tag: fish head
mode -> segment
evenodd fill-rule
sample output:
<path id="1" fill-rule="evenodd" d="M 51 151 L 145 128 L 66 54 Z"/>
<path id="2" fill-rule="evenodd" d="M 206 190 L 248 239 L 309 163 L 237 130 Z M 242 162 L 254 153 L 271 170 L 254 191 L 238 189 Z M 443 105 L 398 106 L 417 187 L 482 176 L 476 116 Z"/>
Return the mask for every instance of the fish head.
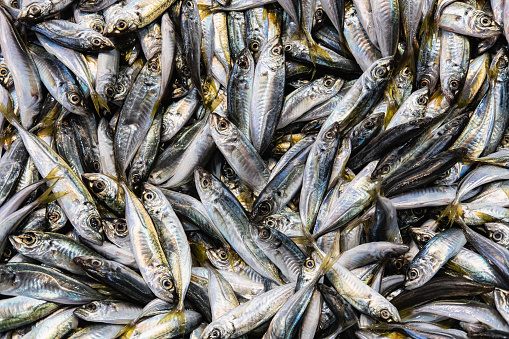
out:
<path id="1" fill-rule="evenodd" d="M 4 62 L 0 62 L 0 83 L 6 88 L 10 88 L 13 84 L 13 78 L 11 73 Z"/>
<path id="2" fill-rule="evenodd" d="M 31 2 L 27 4 L 22 7 L 18 16 L 16 20 L 23 21 L 32 21 L 40 19 L 49 15 L 51 10 L 52 10 L 53 6 L 51 1 L 43 1 L 37 2 Z"/>
<path id="3" fill-rule="evenodd" d="M 16 236 L 14 235 L 9 237 L 9 239 L 12 244 L 17 251 L 23 254 L 27 254 L 28 255 L 32 253 L 36 253 L 42 250 L 41 246 L 43 245 L 42 238 L 42 232 L 27 232 Z"/>
<path id="4" fill-rule="evenodd" d="M 75 228 L 81 237 L 90 242 L 94 244 L 101 245 L 103 241 L 101 219 L 96 207 L 94 204 L 89 202 L 81 206 L 80 210 L 77 214 L 75 218 L 70 220 L 73 225 L 81 225 Z"/>
<path id="5" fill-rule="evenodd" d="M 74 84 L 66 82 L 58 88 L 58 96 L 64 100 L 64 107 L 73 113 L 80 115 L 87 115 L 88 113 L 84 105 L 84 97 L 80 89 Z"/>
<path id="6" fill-rule="evenodd" d="M 282 244 L 281 236 L 280 236 L 278 231 L 272 228 L 266 227 L 260 227 L 252 226 L 250 228 L 253 236 L 257 243 L 261 248 L 268 249 L 275 249 L 279 248 Z"/>
<path id="7" fill-rule="evenodd" d="M 244 74 L 248 74 L 255 66 L 255 62 L 253 57 L 248 47 L 245 47 L 240 53 L 236 61 L 235 60 L 234 70 L 233 74 L 237 74 L 239 73 Z M 254 40 L 251 44 L 255 42 L 259 44 L 259 42 L 255 41 Z M 260 46 L 259 45 L 257 50 L 258 50 Z"/>
<path id="8" fill-rule="evenodd" d="M 223 139 L 230 139 L 235 138 L 238 134 L 238 130 L 232 122 L 216 113 L 212 113 L 211 116 L 210 123 L 212 128 L 211 130 L 213 134 L 217 137 Z"/>
<path id="9" fill-rule="evenodd" d="M 173 276 L 170 271 L 167 267 L 159 266 L 148 273 L 150 277 L 147 279 L 147 283 L 156 296 L 168 302 L 175 302 L 178 300 L 177 289 L 177 285 Z"/>
<path id="10" fill-rule="evenodd" d="M 499 82 L 507 82 L 509 75 L 509 58 L 507 48 L 503 47 L 498 50 L 491 63 L 490 67 L 490 71 L 491 77 L 495 79 Z"/>
<path id="11" fill-rule="evenodd" d="M 430 280 L 434 273 L 430 267 L 426 264 L 412 263 L 409 268 L 406 274 L 405 285 L 404 284 L 405 289 L 409 290 L 417 288 L 421 286 L 425 283 Z"/>
<path id="12" fill-rule="evenodd" d="M 118 183 L 113 179 L 104 174 L 96 173 L 82 173 L 82 178 L 89 191 L 100 200 L 104 201 L 115 200 L 117 196 L 120 192 Z"/>
<path id="13" fill-rule="evenodd" d="M 274 213 L 276 208 L 273 197 L 268 196 L 255 202 L 255 203 L 252 210 L 251 217 L 251 221 L 256 222 L 258 222 L 262 220 L 266 217 Z"/>
<path id="14" fill-rule="evenodd" d="M 114 242 L 115 239 L 129 237 L 129 232 L 125 218 L 102 218 L 101 221 L 102 227 L 107 237 L 110 241 Z"/>
<path id="15" fill-rule="evenodd" d="M 504 32 L 501 27 L 496 22 L 492 16 L 488 14 L 484 11 L 474 11 L 474 19 L 471 23 L 471 29 L 475 32 L 487 37 L 490 36 L 497 36 Z"/>
<path id="16" fill-rule="evenodd" d="M 210 173 L 201 167 L 197 167 L 194 172 L 195 181 L 197 189 L 200 195 L 211 196 L 220 191 L 222 187 L 221 182 Z"/>
<path id="17" fill-rule="evenodd" d="M 100 319 L 102 315 L 106 315 L 105 308 L 103 303 L 98 301 L 95 301 L 88 304 L 83 305 L 80 307 L 75 309 L 74 314 L 75 315 L 81 319 L 93 321 L 95 319 Z"/>
<path id="18" fill-rule="evenodd" d="M 83 47 L 84 47 L 91 50 L 110 50 L 114 48 L 115 47 L 112 41 L 106 37 L 101 34 L 94 31 L 94 32 L 87 31 L 88 34 L 82 39 L 82 43 Z"/>
<path id="19" fill-rule="evenodd" d="M 107 264 L 104 260 L 98 257 L 90 256 L 77 256 L 72 259 L 74 263 L 80 267 L 87 272 L 92 272 L 97 275 L 105 277 L 106 275 L 103 270 Z"/>
<path id="20" fill-rule="evenodd" d="M 363 74 L 367 76 L 364 78 L 365 84 L 368 88 L 373 89 L 373 90 L 384 86 L 388 82 L 392 75 L 394 68 L 394 57 L 387 57 L 376 60 Z"/>
<path id="21" fill-rule="evenodd" d="M 107 24 L 105 30 L 105 35 L 119 35 L 134 31 L 138 29 L 141 25 L 140 19 L 137 13 L 133 11 L 125 11 L 121 10 L 115 14 L 111 20 Z"/>
<path id="22" fill-rule="evenodd" d="M 370 315 L 376 318 L 386 322 L 395 322 L 397 323 L 402 322 L 397 308 L 388 301 L 383 296 L 379 295 L 377 296 L 373 296 L 369 306 L 369 311 Z"/>
<path id="23" fill-rule="evenodd" d="M 149 212 L 157 213 L 164 208 L 166 199 L 163 193 L 156 187 L 148 183 L 144 183 L 142 193 L 142 201 L 144 206 L 147 210 Z"/>
<path id="24" fill-rule="evenodd" d="M 219 319 L 211 323 L 205 328 L 200 338 L 203 339 L 227 339 L 231 338 L 235 331 L 233 323 L 225 319 L 223 320 Z"/>
<path id="25" fill-rule="evenodd" d="M 455 97 L 459 94 L 463 86 L 463 82 L 465 78 L 465 73 L 462 71 L 453 73 L 445 74 L 441 81 L 442 87 L 442 91 L 446 99 L 450 102 L 454 102 Z"/>
<path id="26" fill-rule="evenodd" d="M 220 248 L 211 248 L 206 250 L 206 254 L 208 258 L 214 266 L 215 267 L 219 269 L 224 268 L 226 269 L 230 267 L 230 263 L 228 251 L 224 248 L 222 247 L 218 247 Z"/>
<path id="27" fill-rule="evenodd" d="M 46 210 L 46 217 L 49 223 L 49 227 L 48 230 L 49 231 L 53 232 L 62 228 L 66 223 L 68 219 L 67 218 L 65 214 L 59 205 L 55 203 L 51 203 L 47 205 Z"/>

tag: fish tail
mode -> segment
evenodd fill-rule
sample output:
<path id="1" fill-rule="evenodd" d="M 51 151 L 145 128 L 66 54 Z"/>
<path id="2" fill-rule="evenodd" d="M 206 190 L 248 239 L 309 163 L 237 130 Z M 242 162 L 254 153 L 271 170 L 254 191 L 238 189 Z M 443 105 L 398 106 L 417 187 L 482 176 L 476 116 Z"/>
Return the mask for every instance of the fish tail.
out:
<path id="1" fill-rule="evenodd" d="M 91 98 L 93 102 L 95 109 L 99 117 L 101 116 L 100 111 L 100 107 L 102 107 L 108 111 L 109 113 L 110 111 L 110 110 L 107 104 L 107 103 L 95 90 L 91 89 Z"/>

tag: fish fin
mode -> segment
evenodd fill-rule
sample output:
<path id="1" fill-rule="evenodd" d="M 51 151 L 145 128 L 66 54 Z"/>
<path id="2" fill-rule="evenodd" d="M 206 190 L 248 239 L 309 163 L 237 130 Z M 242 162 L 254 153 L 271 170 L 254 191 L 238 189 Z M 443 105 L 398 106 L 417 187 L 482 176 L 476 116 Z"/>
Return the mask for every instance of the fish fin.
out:
<path id="1" fill-rule="evenodd" d="M 437 222 L 441 221 L 442 219 L 447 218 L 448 220 L 448 225 L 451 226 L 454 221 L 463 214 L 462 207 L 458 197 L 457 196 L 453 202 L 452 202 L 445 208 L 437 219 Z"/>
<path id="2" fill-rule="evenodd" d="M 57 174 L 59 169 L 59 165 L 57 165 L 46 175 L 44 179 L 47 181 L 56 180 L 55 182 L 62 178 L 61 176 L 57 176 L 56 174 Z"/>
<path id="3" fill-rule="evenodd" d="M 206 254 L 206 248 L 200 244 L 194 243 L 190 243 L 190 245 L 191 251 L 194 256 L 195 259 L 203 266 L 204 266 L 209 263 L 208 262 L 208 258 Z"/>
<path id="4" fill-rule="evenodd" d="M 340 231 L 335 236 L 331 246 L 329 250 L 326 255 L 322 258 L 322 262 L 319 268 L 319 277 L 325 275 L 333 266 L 338 260 L 342 254 L 340 250 Z M 315 242 L 314 244 L 315 249 L 321 257 L 321 250 L 317 246 Z"/>
<path id="5" fill-rule="evenodd" d="M 100 108 L 101 106 L 109 112 L 111 112 L 108 106 L 106 101 L 93 89 L 91 89 L 91 93 L 90 93 L 96 112 L 97 113 L 99 117 L 101 117 Z"/>
<path id="6" fill-rule="evenodd" d="M 167 313 L 157 324 L 161 324 L 169 321 L 176 317 L 180 334 L 183 335 L 185 334 L 185 311 L 182 303 L 182 306 L 178 306 L 174 309 Z"/>
<path id="7" fill-rule="evenodd" d="M 126 339 L 131 337 L 134 331 L 135 327 L 135 323 L 130 323 L 126 325 L 114 336 L 115 339 L 119 338 L 122 339 Z"/>
<path id="8" fill-rule="evenodd" d="M 60 192 L 52 193 L 52 191 L 58 180 L 58 179 L 44 192 L 34 201 L 39 205 L 46 204 L 54 201 L 66 195 L 69 192 L 62 191 L 64 192 Z"/>
<path id="9" fill-rule="evenodd" d="M 0 104 L 0 112 L 8 122 L 12 125 L 17 129 L 25 130 L 24 128 L 18 120 L 18 118 L 15 114 L 13 110 L 6 107 L 2 104 Z"/>

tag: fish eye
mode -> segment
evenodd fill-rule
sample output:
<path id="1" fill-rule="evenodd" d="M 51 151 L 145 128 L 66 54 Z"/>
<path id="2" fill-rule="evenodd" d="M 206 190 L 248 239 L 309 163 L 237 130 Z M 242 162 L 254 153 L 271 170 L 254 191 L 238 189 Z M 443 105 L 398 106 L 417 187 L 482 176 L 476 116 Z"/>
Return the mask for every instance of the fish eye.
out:
<path id="1" fill-rule="evenodd" d="M 332 131 L 329 131 L 325 134 L 325 138 L 328 139 L 334 139 L 335 135 L 336 134 Z"/>
<path id="2" fill-rule="evenodd" d="M 25 234 L 22 238 L 23 243 L 27 245 L 33 245 L 36 241 L 36 236 L 34 234 L 30 233 L 29 234 Z"/>
<path id="3" fill-rule="evenodd" d="M 210 338 L 213 339 L 217 339 L 221 338 L 221 333 L 218 329 L 214 329 L 210 334 Z"/>
<path id="4" fill-rule="evenodd" d="M 422 105 L 426 105 L 428 102 L 428 96 L 424 95 L 418 98 L 418 104 Z"/>
<path id="5" fill-rule="evenodd" d="M 333 79 L 329 78 L 326 78 L 326 80 L 324 82 L 325 87 L 329 87 L 328 88 L 332 86 L 334 83 Z"/>
<path id="6" fill-rule="evenodd" d="M 41 8 L 37 5 L 33 5 L 29 7 L 28 11 L 29 15 L 33 16 L 33 17 L 37 16 L 41 14 Z"/>
<path id="7" fill-rule="evenodd" d="M 281 54 L 282 51 L 280 46 L 275 46 L 274 48 L 273 46 L 271 53 L 272 51 L 272 54 L 276 56 Z"/>
<path id="8" fill-rule="evenodd" d="M 93 168 L 97 173 L 100 169 L 100 165 L 98 161 L 94 161 L 93 164 Z"/>
<path id="9" fill-rule="evenodd" d="M 371 119 L 370 119 L 365 122 L 364 121 L 363 127 L 366 129 L 371 130 L 375 125 L 374 121 Z"/>
<path id="10" fill-rule="evenodd" d="M 428 235 L 426 234 L 422 236 L 422 241 L 425 242 L 429 242 L 431 239 L 432 238 Z"/>
<path id="11" fill-rule="evenodd" d="M 247 69 L 249 66 L 248 60 L 243 55 L 241 58 L 240 56 L 239 63 L 238 61 L 240 67 L 243 69 Z"/>
<path id="12" fill-rule="evenodd" d="M 260 47 L 260 43 L 259 42 L 255 40 L 256 41 L 252 41 L 249 47 L 252 50 L 250 51 L 256 52 L 258 51 Z"/>
<path id="13" fill-rule="evenodd" d="M 141 176 L 138 174 L 134 174 L 132 177 L 132 181 L 135 185 L 136 184 L 140 183 L 141 180 Z"/>
<path id="14" fill-rule="evenodd" d="M 108 98 L 114 97 L 113 96 L 115 93 L 114 89 L 112 87 L 108 87 L 105 89 L 105 93 Z"/>
<path id="15" fill-rule="evenodd" d="M 148 201 L 152 200 L 154 199 L 154 195 L 153 193 L 149 191 L 150 192 L 146 192 L 144 195 L 144 199 Z"/>
<path id="16" fill-rule="evenodd" d="M 119 95 L 120 94 L 123 92 L 124 92 L 125 89 L 124 86 L 119 84 L 118 86 L 117 84 L 116 91 Z"/>
<path id="17" fill-rule="evenodd" d="M 100 260 L 94 259 L 91 261 L 91 265 L 97 267 L 101 266 L 102 264 L 102 262 Z"/>
<path id="18" fill-rule="evenodd" d="M 182 69 L 182 72 L 184 76 L 189 77 L 190 77 L 191 74 L 189 68 L 186 66 L 185 65 Z"/>
<path id="19" fill-rule="evenodd" d="M 424 88 L 429 86 L 430 85 L 430 81 L 428 79 L 424 79 L 422 80 L 421 80 L 420 84 L 420 88 Z"/>
<path id="20" fill-rule="evenodd" d="M 504 237 L 502 232 L 498 231 L 494 231 L 496 232 L 493 232 L 492 236 L 491 236 L 493 240 L 493 241 L 498 242 L 500 242 L 503 238 Z"/>
<path id="21" fill-rule="evenodd" d="M 187 1 L 186 4 L 187 7 L 191 9 L 194 7 L 193 1 Z"/>
<path id="22" fill-rule="evenodd" d="M 312 259 L 307 259 L 305 262 L 305 267 L 309 269 L 311 269 L 315 267 L 315 261 Z"/>
<path id="23" fill-rule="evenodd" d="M 78 105 L 81 101 L 81 100 L 80 96 L 76 93 L 71 93 L 68 95 L 68 99 L 70 103 L 74 105 Z"/>
<path id="24" fill-rule="evenodd" d="M 120 20 L 115 24 L 117 25 L 115 25 L 118 30 L 121 31 L 125 30 L 128 26 L 126 22 L 124 20 Z"/>
<path id="25" fill-rule="evenodd" d="M 382 309 L 380 312 L 380 317 L 385 320 L 387 320 L 391 318 L 390 312 L 386 309 Z"/>
<path id="26" fill-rule="evenodd" d="M 92 39 L 92 44 L 95 46 L 100 46 L 102 42 L 101 39 L 97 38 L 93 38 L 95 39 Z"/>
<path id="27" fill-rule="evenodd" d="M 226 251 L 222 250 L 219 253 L 219 257 L 221 260 L 225 260 L 228 259 L 228 255 L 227 255 Z"/>
<path id="28" fill-rule="evenodd" d="M 161 281 L 161 287 L 162 285 L 165 289 L 169 290 L 173 288 L 173 281 L 172 283 L 171 279 L 167 278 L 163 278 Z"/>
<path id="29" fill-rule="evenodd" d="M 235 173 L 233 169 L 230 167 L 226 167 L 224 170 L 224 172 L 227 178 L 231 178 L 234 177 Z"/>
<path id="30" fill-rule="evenodd" d="M 292 50 L 292 45 L 288 44 L 285 46 L 285 51 L 287 51 L 287 52 Z"/>
<path id="31" fill-rule="evenodd" d="M 204 85 L 202 88 L 203 92 L 205 95 L 209 93 L 209 89 L 208 85 Z"/>
<path id="32" fill-rule="evenodd" d="M 502 69 L 506 68 L 507 66 L 508 61 L 506 56 L 505 56 L 501 58 L 500 59 L 499 64 L 499 68 Z"/>
<path id="33" fill-rule="evenodd" d="M 5 258 L 9 258 L 11 257 L 13 253 L 12 249 L 8 248 L 4 251 L 3 255 Z"/>
<path id="34" fill-rule="evenodd" d="M 152 72 L 158 72 L 160 70 L 160 66 L 158 62 L 153 62 L 149 67 Z"/>
<path id="35" fill-rule="evenodd" d="M 262 229 L 259 233 L 260 238 L 263 239 L 268 239 L 270 236 L 271 231 L 270 233 L 270 231 L 264 228 L 265 229 Z"/>
<path id="36" fill-rule="evenodd" d="M 202 187 L 206 188 L 207 187 L 211 184 L 211 180 L 210 180 L 207 178 L 203 178 L 201 181 L 201 183 Z"/>
<path id="37" fill-rule="evenodd" d="M 119 223 L 115 223 L 115 230 L 118 234 L 122 234 L 126 233 L 127 229 L 127 227 L 126 223 L 122 222 L 117 222 Z"/>
<path id="38" fill-rule="evenodd" d="M 449 84 L 450 88 L 454 91 L 458 90 L 459 88 L 459 81 L 455 80 L 451 80 Z"/>
<path id="39" fill-rule="evenodd" d="M 385 164 L 382 168 L 382 174 L 386 174 L 390 172 L 391 166 L 389 164 Z"/>
<path id="40" fill-rule="evenodd" d="M 402 73 L 404 76 L 408 76 L 410 73 L 410 69 L 409 67 L 405 67 L 402 71 Z"/>
<path id="41" fill-rule="evenodd" d="M 274 227 L 275 225 L 275 220 L 274 222 L 273 218 L 269 217 L 271 218 L 267 218 L 265 221 L 265 225 L 267 225 L 269 227 Z"/>
<path id="42" fill-rule="evenodd" d="M 218 124 L 218 128 L 220 131 L 224 131 L 225 130 L 229 127 L 229 123 L 225 119 L 221 119 Z"/>
<path id="43" fill-rule="evenodd" d="M 98 229 L 100 226 L 101 225 L 100 221 L 101 220 L 97 217 L 94 216 L 90 218 L 89 221 L 90 226 L 94 229 Z"/>
<path id="44" fill-rule="evenodd" d="M 420 208 L 414 208 L 413 210 L 412 208 L 412 212 L 416 215 L 419 216 L 423 214 L 424 214 L 424 209 Z"/>
<path id="45" fill-rule="evenodd" d="M 414 280 L 418 278 L 419 277 L 419 273 L 417 269 L 413 268 L 409 270 L 408 275 L 409 280 Z"/>
<path id="46" fill-rule="evenodd" d="M 269 203 L 267 202 L 262 202 L 259 206 L 259 210 L 262 216 L 263 215 L 267 215 L 269 214 L 271 209 Z"/>
<path id="47" fill-rule="evenodd" d="M 98 180 L 93 182 L 92 190 L 96 193 L 100 193 L 105 190 L 106 186 L 104 183 L 104 182 Z"/>
<path id="48" fill-rule="evenodd" d="M 490 18 L 487 16 L 483 16 L 480 21 L 481 25 L 485 27 L 490 26 L 492 22 Z"/>
<path id="49" fill-rule="evenodd" d="M 51 211 L 47 213 L 47 217 L 52 223 L 59 221 L 61 217 L 59 212 L 55 211 Z"/>
<path id="50" fill-rule="evenodd" d="M 323 11 L 322 9 L 318 9 L 315 13 L 315 16 L 317 20 L 321 20 L 323 17 Z"/>
<path id="51" fill-rule="evenodd" d="M 104 26 L 99 24 L 95 24 L 93 27 L 93 30 L 101 34 L 104 32 Z"/>
<path id="52" fill-rule="evenodd" d="M 19 9 L 19 4 L 17 0 L 13 0 L 12 2 L 11 0 L 10 6 L 14 8 Z"/>
<path id="53" fill-rule="evenodd" d="M 95 304 L 93 303 L 89 303 L 91 304 L 88 304 L 84 306 L 86 310 L 93 312 L 96 311 L 97 308 Z"/>
<path id="54" fill-rule="evenodd" d="M 0 68 L 0 76 L 4 77 L 8 75 L 8 71 L 5 67 L 1 67 L 3 68 Z"/>
<path id="55" fill-rule="evenodd" d="M 380 78 L 385 77 L 387 75 L 388 71 L 386 67 L 384 66 L 378 66 L 375 71 L 375 75 Z"/>
<path id="56" fill-rule="evenodd" d="M 106 131 L 107 135 L 109 138 L 113 138 L 114 134 L 114 132 L 112 128 L 108 126 L 107 130 Z"/>
<path id="57" fill-rule="evenodd" d="M 394 266 L 396 269 L 397 270 L 401 270 L 403 267 L 403 261 L 401 260 L 395 260 L 394 262 Z"/>

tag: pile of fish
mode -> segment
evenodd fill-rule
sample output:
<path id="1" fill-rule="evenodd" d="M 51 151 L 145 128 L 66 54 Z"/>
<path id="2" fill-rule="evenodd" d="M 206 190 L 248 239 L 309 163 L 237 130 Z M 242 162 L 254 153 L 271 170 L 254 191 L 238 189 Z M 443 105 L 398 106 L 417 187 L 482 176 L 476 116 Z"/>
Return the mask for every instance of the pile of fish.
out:
<path id="1" fill-rule="evenodd" d="M 0 0 L 0 338 L 261 338 L 265 339 L 362 338 L 509 338 L 509 1 L 490 0 L 105 0 Z"/>

